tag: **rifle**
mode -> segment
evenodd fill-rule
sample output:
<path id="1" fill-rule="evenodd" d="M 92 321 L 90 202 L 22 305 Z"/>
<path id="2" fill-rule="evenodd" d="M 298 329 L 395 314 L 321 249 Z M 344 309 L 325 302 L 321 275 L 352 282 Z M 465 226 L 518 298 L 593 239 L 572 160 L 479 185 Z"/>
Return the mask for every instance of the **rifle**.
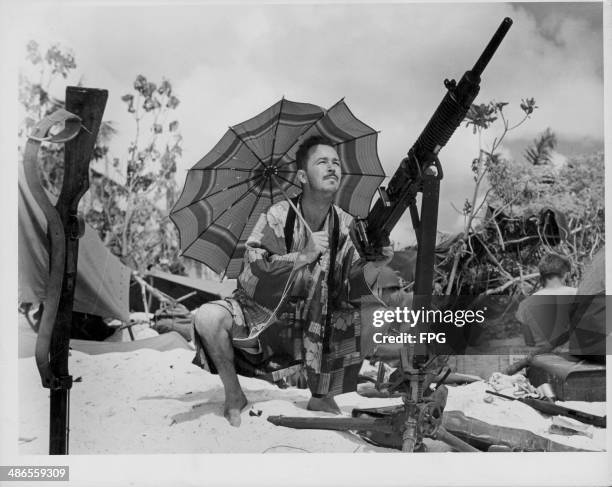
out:
<path id="1" fill-rule="evenodd" d="M 555 416 L 557 415 L 569 417 L 577 420 L 583 423 L 592 425 L 603 428 L 606 428 L 606 416 L 598 416 L 581 411 L 560 406 L 548 401 L 538 399 L 529 397 L 514 397 L 492 391 L 488 390 L 485 392 L 505 399 L 513 400 L 517 400 L 528 405 L 533 408 L 545 414 Z"/>
<path id="2" fill-rule="evenodd" d="M 66 110 L 60 109 L 39 122 L 29 136 L 24 155 L 24 170 L 28 186 L 47 221 L 47 238 L 49 246 L 49 273 L 46 299 L 37 338 L 35 357 L 43 387 L 50 389 L 49 454 L 69 454 L 69 408 L 72 379 L 68 367 L 69 343 L 77 270 L 79 239 L 83 234 L 84 223 L 78 213 L 78 203 L 89 186 L 89 164 L 101 122 L 108 95 L 108 91 L 77 87 L 66 87 Z M 65 143 L 63 185 L 57 201 L 53 206 L 44 190 L 38 173 L 37 158 L 41 142 Z M 65 123 L 65 129 L 55 135 L 49 135 L 50 128 L 57 123 Z"/>

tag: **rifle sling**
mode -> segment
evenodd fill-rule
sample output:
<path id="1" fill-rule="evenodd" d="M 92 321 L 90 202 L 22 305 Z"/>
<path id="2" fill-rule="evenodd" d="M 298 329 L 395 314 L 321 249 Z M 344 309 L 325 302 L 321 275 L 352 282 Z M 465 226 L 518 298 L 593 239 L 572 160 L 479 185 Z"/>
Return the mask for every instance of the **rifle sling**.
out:
<path id="1" fill-rule="evenodd" d="M 52 203 L 41 182 L 38 172 L 38 154 L 42 141 L 64 143 L 75 138 L 81 129 L 81 119 L 67 110 L 59 109 L 37 123 L 27 141 L 24 154 L 24 170 L 28 187 L 45 216 L 47 224 L 47 235 L 49 247 L 49 275 L 45 300 L 36 343 L 35 357 L 43 387 L 50 388 L 62 387 L 50 366 L 50 346 L 62 290 L 66 252 L 64 227 L 60 216 L 56 208 Z M 57 135 L 49 136 L 50 129 L 55 125 L 64 122 L 64 129 Z"/>

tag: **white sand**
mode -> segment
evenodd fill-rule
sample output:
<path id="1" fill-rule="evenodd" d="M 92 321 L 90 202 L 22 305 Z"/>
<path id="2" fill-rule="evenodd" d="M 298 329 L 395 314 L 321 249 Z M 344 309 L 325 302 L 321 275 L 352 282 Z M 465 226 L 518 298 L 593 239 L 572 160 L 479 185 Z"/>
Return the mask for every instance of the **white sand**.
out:
<path id="1" fill-rule="evenodd" d="M 83 381 L 74 383 L 70 398 L 71 410 L 70 454 L 129 453 L 192 453 L 225 452 L 258 453 L 266 451 L 316 452 L 393 451 L 369 445 L 350 433 L 313 430 L 296 430 L 274 426 L 265 419 L 269 415 L 316 416 L 335 417 L 329 414 L 309 412 L 305 408 L 310 393 L 306 390 L 292 389 L 282 390 L 263 381 L 241 377 L 241 384 L 254 408 L 263 412 L 261 417 L 249 416 L 248 411 L 243 412 L 241 428 L 232 428 L 222 416 L 223 390 L 219 378 L 192 365 L 193 352 L 186 350 L 159 352 L 152 350 L 140 350 L 135 352 L 92 355 L 71 351 L 70 370 L 74 379 L 81 377 Z M 19 359 L 20 409 L 20 453 L 47 453 L 49 393 L 40 386 L 34 358 Z M 369 400 L 352 393 L 341 397 L 338 402 L 348 414 L 355 406 L 380 405 L 382 400 Z"/>
<path id="2" fill-rule="evenodd" d="M 544 416 L 529 406 L 518 401 L 513 401 L 495 397 L 491 404 L 484 401 L 485 396 L 490 396 L 484 392 L 492 388 L 484 382 L 476 382 L 471 384 L 455 388 L 449 388 L 449 395 L 445 411 L 458 410 L 471 417 L 496 425 L 515 428 L 526 429 L 540 436 L 548 438 L 553 441 L 577 448 L 592 450 L 606 450 L 606 429 L 592 427 L 593 439 L 584 436 L 569 436 L 547 433 L 552 422 L 552 418 Z M 559 401 L 555 404 L 597 415 L 606 415 L 606 406 L 605 402 L 588 403 L 575 401 L 569 402 Z"/>
<path id="3" fill-rule="evenodd" d="M 309 395 L 309 391 L 290 388 L 283 390 L 263 381 L 241 377 L 241 384 L 254 409 L 263 411 L 260 417 L 250 416 L 247 409 L 243 414 L 241 428 L 232 428 L 222 416 L 223 391 L 220 379 L 192 365 L 193 352 L 186 350 L 167 351 L 141 350 L 135 352 L 92 355 L 71 351 L 70 371 L 74 379 L 82 378 L 80 382 L 75 382 L 70 397 L 70 454 L 179 453 L 238 452 L 242 453 L 285 452 L 385 452 L 396 451 L 370 445 L 351 433 L 314 430 L 296 430 L 272 425 L 265 418 L 270 415 L 336 417 L 330 414 L 309 412 L 305 408 Z M 447 410 L 459 409 L 467 415 L 496 424 L 528 429 L 558 442 L 581 448 L 605 449 L 605 430 L 596 429 L 594 439 L 545 434 L 551 422 L 524 404 L 499 400 L 490 405 L 483 401 L 485 384 L 483 382 L 450 389 Z M 46 454 L 48 447 L 48 426 L 49 392 L 41 387 L 34 359 L 30 357 L 19 359 L 19 441 L 21 454 Z M 380 399 L 364 398 L 355 393 L 340 396 L 336 399 L 347 417 L 354 407 L 375 407 L 400 403 L 400 399 Z M 591 403 L 590 412 L 603 414 L 605 403 Z M 446 446 L 436 442 L 427 442 L 433 450 L 445 450 Z"/>

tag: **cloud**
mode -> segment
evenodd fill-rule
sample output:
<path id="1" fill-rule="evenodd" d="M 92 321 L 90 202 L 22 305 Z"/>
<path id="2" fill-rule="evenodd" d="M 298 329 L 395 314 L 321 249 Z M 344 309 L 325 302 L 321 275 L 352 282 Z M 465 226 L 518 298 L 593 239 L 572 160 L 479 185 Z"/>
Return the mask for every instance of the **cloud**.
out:
<path id="1" fill-rule="evenodd" d="M 140 72 L 153 79 L 170 78 L 182 103 L 176 113 L 182 125 L 184 154 L 179 170 L 179 177 L 214 145 L 228 127 L 258 113 L 282 97 L 329 106 L 343 96 L 356 115 L 379 131 L 379 153 L 390 176 L 424 127 L 444 95 L 443 78 L 460 78 L 473 64 L 505 15 L 514 18 L 514 25 L 485 72 L 478 101 L 501 100 L 513 103 L 506 110 L 514 123 L 522 117 L 517 105 L 523 97 L 535 97 L 540 107 L 529 121 L 508 136 L 510 140 L 533 139 L 548 126 L 561 138 L 580 137 L 603 138 L 603 96 L 601 28 L 597 29 L 597 5 L 585 4 L 563 17 L 553 4 L 526 5 L 493 3 L 465 4 L 313 4 L 93 6 L 58 3 L 32 12 L 26 27 L 32 38 L 60 38 L 74 49 L 79 69 L 87 82 L 111 90 L 106 117 L 118 121 L 122 132 L 112 151 L 124 154 L 131 122 L 120 99 Z M 456 227 L 457 216 L 449 202 L 460 206 L 473 189 L 469 163 L 478 153 L 478 142 L 469 129 L 460 128 L 440 155 L 445 169 L 440 210 L 440 228 Z M 485 136 L 485 145 L 500 133 L 496 127 Z M 399 226 L 409 228 L 409 218 Z"/>

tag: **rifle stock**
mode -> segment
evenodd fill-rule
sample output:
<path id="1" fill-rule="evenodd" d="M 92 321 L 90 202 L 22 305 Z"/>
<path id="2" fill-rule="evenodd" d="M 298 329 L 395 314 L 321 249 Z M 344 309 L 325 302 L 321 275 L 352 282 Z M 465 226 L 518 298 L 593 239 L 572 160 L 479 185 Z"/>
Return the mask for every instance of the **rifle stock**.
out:
<path id="1" fill-rule="evenodd" d="M 47 116 L 37 124 L 26 145 L 24 156 L 24 169 L 28 186 L 46 218 L 49 256 L 48 290 L 36 344 L 35 356 L 43 387 L 50 388 L 49 454 L 69 454 L 69 393 L 72 386 L 68 365 L 70 332 L 77 272 L 79 239 L 82 235 L 83 223 L 78 214 L 78 203 L 89 186 L 89 165 L 108 95 L 108 91 L 77 87 L 66 87 L 66 110 L 61 109 Z M 38 151 L 42 141 L 65 143 L 63 185 L 55 206 L 51 203 L 41 183 L 37 166 Z M 49 131 L 53 125 L 62 121 L 65 125 L 64 131 L 49 137 Z"/>

